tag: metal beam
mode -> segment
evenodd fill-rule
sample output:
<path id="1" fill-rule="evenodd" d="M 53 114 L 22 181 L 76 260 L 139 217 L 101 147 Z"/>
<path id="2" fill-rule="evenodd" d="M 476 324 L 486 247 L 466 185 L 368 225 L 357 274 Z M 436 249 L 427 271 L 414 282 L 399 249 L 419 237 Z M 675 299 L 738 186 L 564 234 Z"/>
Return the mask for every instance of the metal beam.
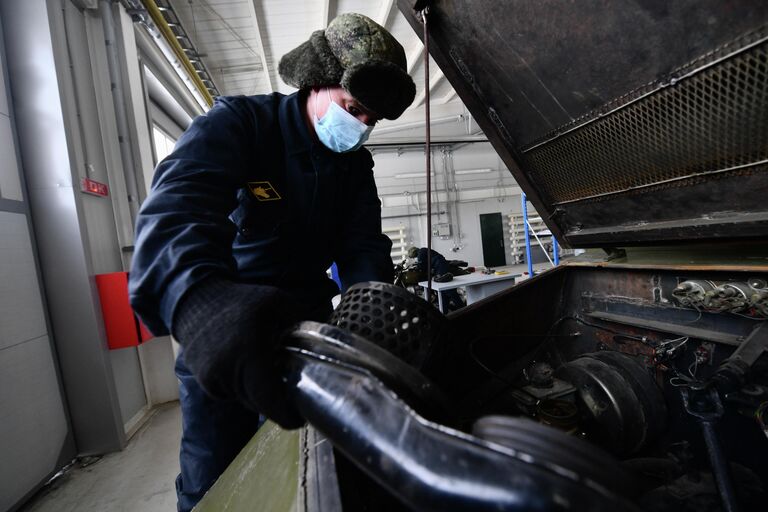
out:
<path id="1" fill-rule="evenodd" d="M 267 63 L 265 47 L 265 43 L 266 27 L 262 27 L 260 22 L 261 16 L 259 16 L 261 7 L 259 0 L 252 0 L 248 2 L 250 13 L 254 21 L 254 26 L 259 44 L 260 50 L 260 57 L 269 92 L 274 92 L 274 86 L 272 82 L 271 72 Z"/>
<path id="2" fill-rule="evenodd" d="M 423 140 L 416 137 L 411 139 L 405 139 L 386 141 L 380 141 L 366 142 L 365 147 L 369 149 L 391 147 L 404 147 L 415 146 L 422 147 L 427 143 Z M 436 138 L 430 143 L 434 146 L 451 146 L 459 144 L 465 144 L 488 143 L 488 139 L 483 136 L 459 136 L 461 137 Z"/>
<path id="3" fill-rule="evenodd" d="M 443 104 L 447 103 L 458 96 L 454 88 L 449 93 L 444 96 L 438 103 Z"/>
<path id="4" fill-rule="evenodd" d="M 390 16 L 392 9 L 394 5 L 394 0 L 384 0 L 382 4 L 378 15 L 375 21 L 381 26 L 386 28 L 386 24 Z"/>
<path id="5" fill-rule="evenodd" d="M 197 72 L 194 68 L 178 42 L 176 36 L 168 25 L 159 8 L 153 0 L 143 0 L 144 5 L 157 28 L 161 32 L 173 51 L 180 63 L 188 74 L 209 107 L 213 105 L 213 98 L 207 88 L 202 82 Z"/>
<path id="6" fill-rule="evenodd" d="M 416 97 L 410 108 L 416 108 L 420 106 L 424 103 L 426 96 L 427 90 L 427 86 L 430 93 L 431 94 L 437 86 L 445 77 L 443 72 L 439 70 L 431 76 L 428 85 L 425 84 L 425 87 Z"/>
<path id="7" fill-rule="evenodd" d="M 422 60 L 424 51 L 424 47 L 420 40 L 417 40 L 417 44 L 407 57 L 407 72 L 410 76 L 418 63 Z"/>
<path id="8" fill-rule="evenodd" d="M 337 11 L 337 0 L 323 0 L 323 7 L 321 10 L 321 20 L 320 29 L 325 29 L 332 19 L 334 18 Z"/>

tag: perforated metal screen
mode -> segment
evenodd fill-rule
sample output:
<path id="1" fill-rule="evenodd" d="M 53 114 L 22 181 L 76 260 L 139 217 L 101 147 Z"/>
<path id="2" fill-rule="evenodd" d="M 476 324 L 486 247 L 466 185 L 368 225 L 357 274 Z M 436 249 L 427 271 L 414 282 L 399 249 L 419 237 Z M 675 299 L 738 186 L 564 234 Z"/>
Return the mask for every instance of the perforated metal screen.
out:
<path id="1" fill-rule="evenodd" d="M 604 195 L 689 177 L 748 166 L 768 160 L 768 43 L 764 38 L 748 43 L 741 49 L 724 56 L 711 55 L 707 63 L 697 63 L 698 68 L 681 70 L 677 79 L 642 95 L 628 103 L 587 121 L 544 142 L 523 149 L 529 170 L 548 197 L 555 204 Z"/>

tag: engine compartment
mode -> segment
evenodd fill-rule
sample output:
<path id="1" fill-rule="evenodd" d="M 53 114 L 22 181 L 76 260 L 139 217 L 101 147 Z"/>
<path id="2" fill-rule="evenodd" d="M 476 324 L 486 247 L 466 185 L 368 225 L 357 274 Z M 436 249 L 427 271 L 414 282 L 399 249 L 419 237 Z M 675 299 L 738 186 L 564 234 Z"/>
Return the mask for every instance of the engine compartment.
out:
<path id="1" fill-rule="evenodd" d="M 464 386 L 457 385 L 452 392 L 462 397 L 471 417 L 491 414 L 522 415 L 569 432 L 603 448 L 647 478 L 638 501 L 650 510 L 685 509 L 693 498 L 700 510 L 718 510 L 721 501 L 711 475 L 711 462 L 698 419 L 687 412 L 682 395 L 709 388 L 724 363 L 765 319 L 765 276 L 751 274 L 673 270 L 586 269 L 576 268 L 541 276 L 541 281 L 525 283 L 498 298 L 451 318 L 466 341 L 459 350 L 468 352 L 470 363 L 460 369 Z M 768 432 L 762 417 L 768 397 L 768 359 L 763 354 L 743 374 L 743 380 L 717 392 L 724 408 L 722 417 L 717 419 L 718 438 L 727 462 L 721 469 L 733 472 L 740 501 L 755 504 L 768 479 Z M 525 320 L 525 327 L 506 325 L 495 328 L 493 319 L 511 316 Z M 531 328 L 539 324 L 548 330 Z M 500 309 L 511 312 L 501 316 Z"/>
<path id="2" fill-rule="evenodd" d="M 564 266 L 548 272 L 500 294 L 448 316 L 449 327 L 438 338 L 440 349 L 432 354 L 440 362 L 424 368 L 424 372 L 449 399 L 451 416 L 440 420 L 451 427 L 503 446 L 558 444 L 572 438 L 573 451 L 569 467 L 586 472 L 601 470 L 582 446 L 583 441 L 616 458 L 632 479 L 631 501 L 642 510 L 761 510 L 768 482 L 768 430 L 764 419 L 768 402 L 768 358 L 764 353 L 768 339 L 765 274 L 681 269 L 647 269 Z M 360 473 L 339 454 L 338 470 L 342 498 L 347 510 L 393 510 L 401 506 L 369 478 Z M 553 428 L 570 436 L 547 439 L 546 430 L 521 439 L 522 418 Z"/>

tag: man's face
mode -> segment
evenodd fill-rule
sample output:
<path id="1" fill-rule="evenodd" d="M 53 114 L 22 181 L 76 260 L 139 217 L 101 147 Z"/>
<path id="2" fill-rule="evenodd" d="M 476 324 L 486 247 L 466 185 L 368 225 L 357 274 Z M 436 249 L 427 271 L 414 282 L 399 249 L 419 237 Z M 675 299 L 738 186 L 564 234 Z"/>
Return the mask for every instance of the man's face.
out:
<path id="1" fill-rule="evenodd" d="M 340 86 L 327 86 L 328 92 L 325 91 L 326 88 L 313 88 L 308 103 L 312 108 L 316 108 L 315 114 L 319 120 L 324 116 L 330 104 L 329 95 L 331 99 L 349 113 L 368 126 L 373 126 L 381 119 L 375 113 L 367 109 L 348 92 Z"/>

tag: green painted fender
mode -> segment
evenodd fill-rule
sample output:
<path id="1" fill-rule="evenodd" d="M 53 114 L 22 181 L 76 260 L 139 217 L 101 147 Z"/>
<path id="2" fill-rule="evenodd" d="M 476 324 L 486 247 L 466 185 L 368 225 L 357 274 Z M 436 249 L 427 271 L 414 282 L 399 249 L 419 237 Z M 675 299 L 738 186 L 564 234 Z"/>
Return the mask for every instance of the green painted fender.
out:
<path id="1" fill-rule="evenodd" d="M 283 512 L 299 512 L 299 494 L 300 434 L 304 429 L 288 431 L 282 429 L 272 422 L 266 422 L 220 477 L 194 510 L 198 512 L 251 512 L 256 511 Z"/>

